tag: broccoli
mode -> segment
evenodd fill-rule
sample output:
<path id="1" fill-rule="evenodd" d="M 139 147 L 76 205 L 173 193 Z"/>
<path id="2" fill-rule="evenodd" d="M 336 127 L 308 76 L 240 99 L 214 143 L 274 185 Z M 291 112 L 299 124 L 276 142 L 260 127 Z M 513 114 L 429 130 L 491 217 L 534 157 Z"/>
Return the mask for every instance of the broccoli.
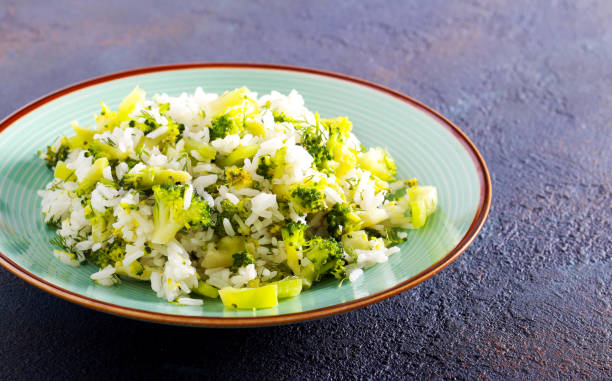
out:
<path id="1" fill-rule="evenodd" d="M 259 158 L 258 166 L 255 172 L 266 179 L 271 180 L 274 175 L 274 169 L 276 166 L 271 155 L 265 155 Z"/>
<path id="2" fill-rule="evenodd" d="M 210 208 L 207 202 L 203 200 L 197 195 L 193 195 L 191 202 L 188 208 L 184 210 L 184 199 L 185 187 L 176 185 L 156 185 L 152 188 L 154 193 L 155 203 L 153 216 L 154 222 L 154 229 L 152 235 L 151 242 L 159 244 L 163 244 L 168 242 L 173 239 L 178 231 L 184 228 L 195 228 L 212 226 L 212 222 Z"/>
<path id="3" fill-rule="evenodd" d="M 252 254 L 245 250 L 232 254 L 233 263 L 230 267 L 230 271 L 235 274 L 239 268 L 244 267 L 250 264 L 255 264 L 255 259 Z"/>
<path id="4" fill-rule="evenodd" d="M 225 169 L 224 176 L 225 174 L 225 179 L 229 185 L 237 189 L 252 187 L 253 181 L 249 173 L 245 169 L 241 168 L 234 167 L 230 167 Z"/>
<path id="5" fill-rule="evenodd" d="M 70 148 L 68 144 L 68 140 L 66 137 L 62 137 L 59 141 L 59 146 L 51 145 L 47 147 L 47 151 L 44 155 L 44 159 L 47 163 L 47 167 L 52 168 L 56 166 L 58 162 L 65 160 L 68 155 Z"/>
<path id="6" fill-rule="evenodd" d="M 92 208 L 90 200 L 85 201 L 86 205 L 84 209 L 85 215 L 89 222 L 92 228 L 92 238 L 94 242 L 101 242 L 109 238 L 114 220 L 113 208 L 107 208 L 103 213 Z"/>
<path id="7" fill-rule="evenodd" d="M 344 258 L 344 251 L 341 243 L 332 238 L 315 237 L 306 243 L 303 253 L 303 257 L 301 271 L 301 276 L 308 286 L 313 282 L 319 280 L 325 275 L 330 274 L 339 279 L 343 279 L 346 275 Z"/>
<path id="8" fill-rule="evenodd" d="M 357 151 L 354 149 L 349 147 L 345 144 L 350 135 L 352 124 L 346 117 L 339 117 L 337 118 L 320 120 L 321 124 L 325 127 L 328 132 L 329 137 L 326 144 L 327 151 L 331 153 L 334 161 L 333 166 L 329 163 L 327 163 L 329 169 L 333 170 L 337 178 L 341 177 L 353 168 L 357 166 Z"/>
<path id="9" fill-rule="evenodd" d="M 246 209 L 245 204 L 248 199 L 246 197 L 237 204 L 234 204 L 230 201 L 226 199 L 221 202 L 222 211 L 217 216 L 216 222 L 214 229 L 217 234 L 222 237 L 227 235 L 223 222 L 226 217 L 230 222 L 234 231 L 246 235 L 250 233 L 250 231 L 246 225 L 242 226 L 238 224 L 234 217 L 236 214 L 243 222 L 249 215 L 249 211 Z"/>
<path id="10" fill-rule="evenodd" d="M 235 117 L 233 119 L 230 114 L 226 112 L 226 114 L 221 115 L 214 118 L 211 123 L 210 134 L 210 140 L 213 141 L 213 140 L 223 138 L 230 134 L 235 134 L 241 131 L 242 129 Z"/>
<path id="11" fill-rule="evenodd" d="M 281 234 L 282 236 L 287 258 L 287 264 L 296 275 L 300 274 L 299 260 L 298 253 L 306 242 L 305 236 L 308 226 L 304 224 L 292 222 L 287 222 L 281 229 Z"/>
<path id="12" fill-rule="evenodd" d="M 299 185 L 290 192 L 290 199 L 294 206 L 295 210 L 299 213 L 314 213 L 324 209 L 325 205 L 324 203 L 325 197 L 322 191 L 314 186 L 303 185 Z"/>
<path id="13" fill-rule="evenodd" d="M 101 268 L 105 268 L 106 266 L 111 265 L 115 266 L 117 262 L 122 261 L 125 255 L 125 244 L 123 240 L 115 238 L 112 244 L 95 251 L 89 253 L 88 256 L 89 260 Z"/>
<path id="14" fill-rule="evenodd" d="M 147 137 L 145 135 L 144 143 L 141 143 L 138 149 L 141 150 L 145 148 L 151 149 L 151 148 L 156 146 L 160 148 L 162 153 L 167 154 L 169 148 L 174 147 L 175 143 L 180 140 L 182 132 L 184 129 L 184 125 L 178 124 L 170 117 L 167 117 L 167 130 L 160 135 L 153 138 Z M 141 116 L 145 118 L 145 125 L 144 127 L 137 122 L 135 126 L 139 128 L 146 134 L 164 126 L 158 125 L 154 118 L 144 109 Z"/>
<path id="15" fill-rule="evenodd" d="M 307 150 L 314 159 L 314 163 L 319 170 L 327 169 L 329 161 L 335 159 L 332 153 L 328 148 L 324 140 L 324 136 L 318 125 L 314 126 L 310 126 L 305 129 L 302 135 L 301 145 Z"/>
<path id="16" fill-rule="evenodd" d="M 278 111 L 273 111 L 273 116 L 276 123 L 288 122 L 293 123 L 300 123 L 300 122 L 292 118 L 287 116 L 285 113 Z"/>
<path id="17" fill-rule="evenodd" d="M 350 205 L 345 203 L 338 203 L 333 206 L 330 212 L 326 215 L 326 219 L 328 226 L 328 231 L 330 235 L 337 239 L 341 237 L 342 235 L 359 229 L 361 224 L 361 220 L 353 211 Z"/>
<path id="18" fill-rule="evenodd" d="M 327 148 L 332 152 L 334 152 L 343 145 L 346 140 L 349 136 L 352 128 L 352 123 L 345 117 L 337 117 L 339 118 L 327 119 L 322 119 L 321 124 L 327 129 L 329 134 L 329 138 L 327 142 Z"/>

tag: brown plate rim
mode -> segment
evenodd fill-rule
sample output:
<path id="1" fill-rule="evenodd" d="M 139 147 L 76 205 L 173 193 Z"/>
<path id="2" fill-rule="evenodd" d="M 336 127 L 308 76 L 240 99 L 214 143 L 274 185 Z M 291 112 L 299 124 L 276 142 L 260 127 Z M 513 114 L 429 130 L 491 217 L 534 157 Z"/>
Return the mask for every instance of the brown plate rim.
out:
<path id="1" fill-rule="evenodd" d="M 0 122 L 0 133 L 16 121 L 32 111 L 57 98 L 78 90 L 101 83 L 127 77 L 156 72 L 193 69 L 228 68 L 278 70 L 313 74 L 338 79 L 368 87 L 394 97 L 422 110 L 435 118 L 441 124 L 454 134 L 470 154 L 480 179 L 480 196 L 477 212 L 467 232 L 457 245 L 436 263 L 414 276 L 390 288 L 368 296 L 342 303 L 317 309 L 287 314 L 255 317 L 218 317 L 190 316 L 160 313 L 121 306 L 87 297 L 60 287 L 32 273 L 18 265 L 5 254 L 0 251 L 0 265 L 28 283 L 65 300 L 87 307 L 115 315 L 153 322 L 181 325 L 215 327 L 239 327 L 277 325 L 315 319 L 346 312 L 378 302 L 404 291 L 430 278 L 454 261 L 473 241 L 481 229 L 489 213 L 492 195 L 492 188 L 490 176 L 487 166 L 481 154 L 464 132 L 442 115 L 428 106 L 406 95 L 381 85 L 365 80 L 347 75 L 323 70 L 294 66 L 260 63 L 215 62 L 199 63 L 195 62 L 143 67 L 109 74 L 89 79 L 50 93 L 17 110 Z"/>

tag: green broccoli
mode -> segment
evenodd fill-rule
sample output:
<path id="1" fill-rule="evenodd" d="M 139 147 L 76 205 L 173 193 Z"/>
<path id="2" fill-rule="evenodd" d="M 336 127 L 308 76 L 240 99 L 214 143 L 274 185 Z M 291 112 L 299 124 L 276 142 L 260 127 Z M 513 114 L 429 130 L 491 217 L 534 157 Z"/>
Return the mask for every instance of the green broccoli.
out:
<path id="1" fill-rule="evenodd" d="M 345 117 L 339 117 L 337 118 L 320 120 L 321 124 L 327 129 L 329 137 L 326 144 L 326 147 L 333 157 L 334 163 L 332 168 L 328 162 L 329 169 L 333 170 L 337 178 L 341 177 L 353 168 L 357 166 L 357 151 L 347 146 L 345 141 L 349 138 L 352 127 L 352 123 Z"/>
<path id="2" fill-rule="evenodd" d="M 223 222 L 226 217 L 230 222 L 234 231 L 240 234 L 247 235 L 251 232 L 246 225 L 242 226 L 237 223 L 234 217 L 236 214 L 243 221 L 249 216 L 249 212 L 246 208 L 245 204 L 248 199 L 246 197 L 237 204 L 234 204 L 230 201 L 226 199 L 221 202 L 222 211 L 217 215 L 216 222 L 214 229 L 217 234 L 222 237 L 227 235 Z"/>
<path id="3" fill-rule="evenodd" d="M 309 213 L 314 213 L 324 209 L 325 205 L 324 203 L 325 197 L 322 191 L 314 186 L 304 185 L 299 185 L 290 192 L 290 199 L 294 206 L 296 212 L 304 214 Z"/>
<path id="4" fill-rule="evenodd" d="M 90 252 L 88 255 L 88 259 L 95 264 L 101 268 L 105 268 L 106 266 L 111 265 L 115 266 L 117 262 L 122 261 L 125 255 L 125 243 L 123 240 L 115 238 L 112 244 L 95 251 Z"/>
<path id="5" fill-rule="evenodd" d="M 292 118 L 287 116 L 285 113 L 277 111 L 273 111 L 273 113 L 274 121 L 277 123 L 287 122 L 294 123 L 301 123 Z"/>
<path id="6" fill-rule="evenodd" d="M 300 143 L 310 154 L 314 158 L 314 163 L 319 170 L 323 170 L 328 168 L 328 161 L 335 159 L 332 153 L 327 147 L 323 133 L 318 125 L 308 126 L 303 132 L 301 143 Z"/>
<path id="7" fill-rule="evenodd" d="M 94 242 L 100 242 L 104 241 L 110 237 L 112 229 L 112 225 L 114 222 L 113 208 L 107 208 L 103 213 L 92 208 L 90 199 L 85 202 L 86 205 L 84 209 L 86 218 L 87 218 L 91 226 L 92 232 L 92 238 Z"/>
<path id="8" fill-rule="evenodd" d="M 154 222 L 154 229 L 152 235 L 151 242 L 161 244 L 166 243 L 173 239 L 178 231 L 184 228 L 188 229 L 193 228 L 207 227 L 212 225 L 212 221 L 209 204 L 197 195 L 193 195 L 190 205 L 187 209 L 184 209 L 184 200 L 185 186 L 171 185 L 157 185 L 152 188 L 154 193 L 155 203 L 153 216 Z"/>
<path id="9" fill-rule="evenodd" d="M 228 184 L 236 189 L 244 188 L 248 188 L 253 185 L 253 181 L 250 175 L 246 170 L 242 168 L 232 167 L 227 167 L 224 172 L 225 179 Z"/>
<path id="10" fill-rule="evenodd" d="M 344 251 L 342 245 L 333 238 L 314 237 L 306 243 L 303 253 L 303 257 L 308 259 L 308 262 L 303 259 L 301 269 L 301 276 L 304 280 L 306 285 L 310 286 L 312 282 L 320 280 L 324 276 L 328 274 L 332 275 L 338 279 L 343 279 L 346 275 L 344 258 Z"/>
<path id="11" fill-rule="evenodd" d="M 276 165 L 271 155 L 265 155 L 259 158 L 258 166 L 255 172 L 266 179 L 270 180 L 273 178 Z"/>
<path id="12" fill-rule="evenodd" d="M 48 146 L 45 154 L 44 159 L 47 163 L 47 167 L 52 168 L 56 166 L 59 161 L 64 161 L 70 152 L 70 148 L 68 144 L 68 140 L 66 137 L 62 137 L 59 141 L 59 146 L 57 147 L 53 145 Z"/>
<path id="13" fill-rule="evenodd" d="M 242 129 L 236 118 L 232 118 L 229 113 L 224 114 L 214 118 L 211 123 L 210 134 L 210 140 L 213 141 L 213 140 L 223 138 L 230 134 L 235 134 L 241 131 Z"/>
<path id="14" fill-rule="evenodd" d="M 359 229 L 361 224 L 361 220 L 354 212 L 349 204 L 343 203 L 337 203 L 332 207 L 330 212 L 326 215 L 326 219 L 328 226 L 328 231 L 330 235 L 337 239 L 339 239 L 342 235 Z"/>
<path id="15" fill-rule="evenodd" d="M 244 267 L 250 264 L 255 264 L 255 259 L 252 254 L 245 250 L 232 254 L 233 263 L 230 267 L 230 271 L 235 274 L 239 268 Z"/>
<path id="16" fill-rule="evenodd" d="M 287 264 L 296 275 L 300 275 L 300 270 L 298 253 L 306 243 L 305 234 L 308 228 L 308 226 L 304 224 L 293 222 L 287 222 L 281 229 L 281 234 L 282 236 L 287 258 Z"/>
<path id="17" fill-rule="evenodd" d="M 339 118 L 327 119 L 323 119 L 319 122 L 328 130 L 329 136 L 327 143 L 327 148 L 331 151 L 329 152 L 334 152 L 343 145 L 346 140 L 349 136 L 352 129 L 352 123 L 345 117 L 337 117 Z"/>

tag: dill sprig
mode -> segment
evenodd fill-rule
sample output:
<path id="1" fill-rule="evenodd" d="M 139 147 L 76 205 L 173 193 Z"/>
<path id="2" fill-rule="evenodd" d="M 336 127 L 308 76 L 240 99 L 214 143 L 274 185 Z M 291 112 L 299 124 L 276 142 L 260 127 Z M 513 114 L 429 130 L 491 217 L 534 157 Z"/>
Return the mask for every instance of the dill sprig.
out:
<path id="1" fill-rule="evenodd" d="M 56 235 L 50 239 L 49 242 L 53 245 L 65 251 L 70 252 L 71 248 L 67 245 L 66 240 L 65 238 L 58 234 L 54 234 Z"/>

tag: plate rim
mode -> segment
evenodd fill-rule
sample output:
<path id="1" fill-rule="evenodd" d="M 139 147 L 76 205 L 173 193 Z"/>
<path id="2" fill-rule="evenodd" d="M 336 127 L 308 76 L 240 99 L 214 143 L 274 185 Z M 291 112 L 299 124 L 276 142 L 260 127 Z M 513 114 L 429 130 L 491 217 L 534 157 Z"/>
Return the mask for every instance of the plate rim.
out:
<path id="1" fill-rule="evenodd" d="M 226 317 L 192 316 L 161 313 L 123 306 L 94 299 L 61 287 L 34 274 L 17 264 L 0 250 L 0 264 L 13 274 L 30 284 L 60 298 L 89 308 L 119 316 L 152 322 L 191 326 L 218 327 L 240 327 L 261 326 L 285 324 L 321 318 L 354 310 L 383 300 L 405 291 L 430 278 L 451 263 L 469 247 L 482 228 L 489 214 L 492 196 L 492 186 L 489 170 L 481 154 L 473 143 L 462 130 L 441 114 L 423 103 L 397 91 L 370 81 L 344 74 L 318 69 L 297 66 L 263 63 L 233 62 L 191 62 L 141 67 L 112 73 L 91 78 L 65 87 L 42 96 L 15 111 L 0 122 L 0 134 L 21 118 L 40 107 L 58 98 L 73 92 L 102 83 L 122 78 L 152 73 L 193 69 L 220 69 L 218 68 L 276 70 L 312 74 L 344 81 L 364 86 L 394 97 L 417 108 L 431 116 L 450 131 L 466 150 L 472 160 L 480 181 L 480 194 L 478 206 L 474 219 L 462 239 L 438 261 L 412 277 L 391 287 L 371 295 L 317 309 L 279 315 L 244 317 Z"/>

